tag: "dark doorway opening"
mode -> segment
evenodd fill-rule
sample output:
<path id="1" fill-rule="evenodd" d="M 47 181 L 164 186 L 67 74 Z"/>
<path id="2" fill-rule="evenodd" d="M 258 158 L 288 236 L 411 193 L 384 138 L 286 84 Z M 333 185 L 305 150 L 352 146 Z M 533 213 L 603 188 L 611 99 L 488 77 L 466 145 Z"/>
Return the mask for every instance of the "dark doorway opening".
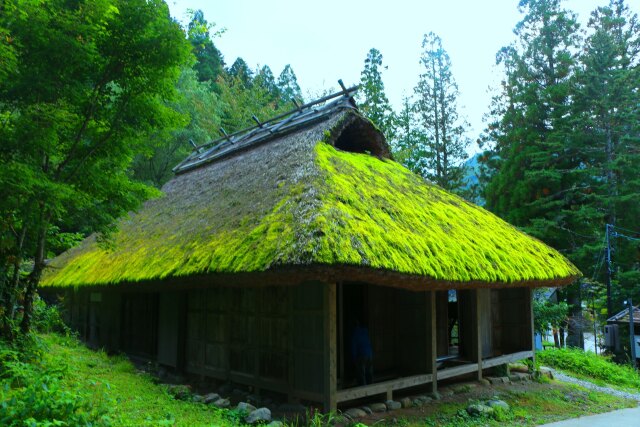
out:
<path id="1" fill-rule="evenodd" d="M 353 332 L 357 323 L 365 327 L 369 328 L 369 302 L 368 287 L 363 283 L 349 283 L 340 285 L 341 289 L 338 293 L 338 307 L 340 307 L 338 315 L 338 321 L 341 326 L 339 340 L 338 365 L 340 368 L 338 375 L 342 388 L 345 388 L 357 385 L 356 370 L 355 364 L 352 355 L 352 346 Z"/>

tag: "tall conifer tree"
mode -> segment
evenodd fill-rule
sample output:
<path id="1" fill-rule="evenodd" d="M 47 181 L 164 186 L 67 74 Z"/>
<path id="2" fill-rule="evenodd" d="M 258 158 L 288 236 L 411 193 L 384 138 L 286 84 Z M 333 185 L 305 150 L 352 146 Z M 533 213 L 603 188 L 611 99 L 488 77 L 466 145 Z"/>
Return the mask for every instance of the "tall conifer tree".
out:
<path id="1" fill-rule="evenodd" d="M 570 256 L 586 243 L 594 243 L 597 238 L 593 230 L 584 230 L 578 234 L 576 224 L 592 213 L 582 207 L 589 204 L 589 196 L 581 185 L 583 154 L 582 147 L 572 139 L 572 126 L 570 118 L 570 98 L 571 83 L 576 67 L 575 53 L 579 48 L 578 26 L 575 15 L 561 7 L 561 0 L 521 0 L 519 6 L 525 17 L 515 27 L 516 42 L 500 51 L 497 57 L 498 63 L 504 67 L 505 77 L 502 84 L 503 92 L 494 105 L 498 117 L 490 126 L 490 133 L 495 145 L 485 158 L 491 159 L 493 173 L 485 191 L 488 208 L 509 221 Z M 580 318 L 581 308 L 578 287 L 572 287 L 567 293 L 574 321 L 569 323 L 569 345 L 581 346 L 582 339 Z"/>
<path id="2" fill-rule="evenodd" d="M 225 64 L 222 55 L 213 43 L 211 31 L 214 25 L 207 22 L 201 9 L 191 12 L 191 20 L 187 27 L 187 37 L 192 46 L 197 61 L 193 68 L 197 73 L 199 81 L 208 81 L 215 85 L 215 81 L 224 71 Z M 220 32 L 216 32 L 212 35 L 218 35 Z"/>
<path id="3" fill-rule="evenodd" d="M 584 185 L 591 196 L 590 211 L 597 230 L 601 236 L 606 223 L 632 230 L 640 230 L 637 219 L 640 214 L 640 106 L 640 94 L 638 90 L 640 79 L 640 30 L 637 15 L 632 14 L 623 0 L 612 0 L 607 7 L 600 7 L 593 12 L 588 24 L 589 35 L 584 47 L 575 81 L 574 102 L 571 115 L 575 128 L 574 138 L 583 148 Z M 622 302 L 633 289 L 633 299 L 640 299 L 640 290 L 634 290 L 639 278 L 637 242 L 622 239 L 611 239 L 615 249 L 614 284 L 612 288 L 614 312 L 622 307 Z M 593 258 L 594 249 L 587 246 L 581 253 L 584 264 Z M 630 237 L 639 237 L 632 233 Z"/>
<path id="4" fill-rule="evenodd" d="M 465 148 L 469 145 L 470 141 L 465 137 L 465 122 L 459 117 L 458 108 L 458 101 L 459 91 L 451 70 L 451 59 L 443 47 L 440 37 L 432 33 L 425 34 L 422 44 L 423 52 L 420 59 L 422 70 L 418 84 L 415 89 L 417 100 L 414 108 L 420 119 L 420 126 L 425 138 L 425 156 L 426 167 L 424 176 L 448 190 L 456 190 L 461 188 L 464 174 L 463 162 L 466 158 Z"/>
<path id="5" fill-rule="evenodd" d="M 361 72 L 360 89 L 358 94 L 360 111 L 378 126 L 388 140 L 393 139 L 394 133 L 394 114 L 384 90 L 384 84 L 382 80 L 382 70 L 387 68 L 382 65 L 383 56 L 377 49 L 373 48 L 369 50 L 365 60 L 363 72 Z"/>
<path id="6" fill-rule="evenodd" d="M 281 73 L 278 78 L 277 85 L 280 91 L 282 98 L 284 102 L 289 102 L 294 99 L 297 101 L 303 101 L 301 90 L 298 84 L 296 75 L 292 68 L 290 64 L 287 64 Z"/>

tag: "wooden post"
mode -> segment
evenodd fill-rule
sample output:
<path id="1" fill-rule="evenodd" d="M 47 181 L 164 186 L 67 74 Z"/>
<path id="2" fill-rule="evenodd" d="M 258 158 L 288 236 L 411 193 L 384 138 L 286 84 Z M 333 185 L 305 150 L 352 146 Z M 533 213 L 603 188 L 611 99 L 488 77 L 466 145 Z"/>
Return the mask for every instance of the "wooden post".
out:
<path id="1" fill-rule="evenodd" d="M 345 372 L 345 350 L 344 345 L 345 341 L 344 330 L 344 308 L 343 281 L 338 284 L 339 317 L 339 332 L 338 337 L 339 341 L 340 355 L 339 359 L 340 361 L 339 365 L 339 369 L 341 384 L 341 388 L 344 388 L 346 379 Z"/>
<path id="2" fill-rule="evenodd" d="M 324 320 L 324 381 L 324 408 L 325 412 L 337 411 L 337 362 L 336 351 L 337 335 L 336 320 L 337 316 L 336 303 L 336 283 L 327 283 L 324 287 L 324 302 L 323 306 Z"/>
<path id="3" fill-rule="evenodd" d="M 294 288 L 290 286 L 287 289 L 287 326 L 288 330 L 287 345 L 287 362 L 288 402 L 291 403 L 298 403 L 298 399 L 295 395 L 294 384 L 295 379 L 294 364 L 295 363 L 294 350 L 295 345 L 294 338 L 294 333 L 295 329 L 293 311 L 294 313 Z"/>
<path id="4" fill-rule="evenodd" d="M 188 292 L 194 292 L 192 291 L 185 291 L 176 293 L 176 299 L 175 303 L 177 306 L 178 316 L 177 335 L 176 370 L 178 373 L 182 373 L 186 372 L 186 367 L 187 361 L 186 354 L 187 338 L 186 340 L 187 330 L 187 312 Z"/>
<path id="5" fill-rule="evenodd" d="M 437 392 L 437 328 L 436 305 L 436 291 L 431 291 L 425 293 L 427 298 L 426 304 L 427 310 L 427 352 L 430 353 L 430 359 L 428 362 L 428 367 L 432 376 L 432 392 Z"/>
<path id="6" fill-rule="evenodd" d="M 477 374 L 478 380 L 482 380 L 482 358 L 483 354 L 482 337 L 481 311 L 480 296 L 481 289 L 475 289 L 475 324 L 476 324 L 474 329 L 476 337 L 476 350 L 477 355 L 476 359 L 478 364 L 478 372 Z"/>
<path id="7" fill-rule="evenodd" d="M 533 288 L 527 288 L 526 296 L 527 298 L 527 308 L 526 312 L 528 313 L 528 320 L 527 324 L 529 325 L 529 331 L 531 338 L 531 350 L 533 354 L 532 358 L 533 366 L 535 366 L 536 357 L 535 338 L 534 322 L 533 305 Z"/>

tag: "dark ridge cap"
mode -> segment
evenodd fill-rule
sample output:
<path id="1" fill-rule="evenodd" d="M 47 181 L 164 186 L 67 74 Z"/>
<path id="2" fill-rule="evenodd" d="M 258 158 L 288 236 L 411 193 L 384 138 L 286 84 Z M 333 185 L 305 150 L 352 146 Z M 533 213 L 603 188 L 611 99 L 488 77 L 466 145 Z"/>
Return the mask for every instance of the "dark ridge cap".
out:
<path id="1" fill-rule="evenodd" d="M 349 110 L 358 111 L 349 91 L 337 99 L 319 107 L 317 101 L 310 103 L 308 107 L 295 110 L 283 119 L 279 121 L 268 121 L 239 133 L 224 137 L 212 143 L 206 144 L 197 148 L 183 161 L 173 169 L 174 173 L 179 174 L 227 157 L 232 154 L 239 152 L 308 127 L 324 120 L 342 110 Z M 204 152 L 200 152 L 203 148 L 207 148 Z M 222 142 L 214 144 L 218 141 Z"/>

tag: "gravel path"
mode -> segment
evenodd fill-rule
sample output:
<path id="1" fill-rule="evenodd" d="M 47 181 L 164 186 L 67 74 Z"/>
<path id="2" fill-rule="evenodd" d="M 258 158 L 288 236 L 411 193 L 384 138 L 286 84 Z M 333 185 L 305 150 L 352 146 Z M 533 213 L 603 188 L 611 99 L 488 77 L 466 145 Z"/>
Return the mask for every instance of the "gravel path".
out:
<path id="1" fill-rule="evenodd" d="M 606 387 L 600 386 L 588 381 L 579 379 L 565 374 L 557 371 L 554 369 L 550 369 L 553 373 L 554 378 L 561 381 L 576 384 L 589 389 L 613 395 L 619 397 L 640 401 L 640 394 L 631 393 L 615 389 L 610 387 Z"/>

